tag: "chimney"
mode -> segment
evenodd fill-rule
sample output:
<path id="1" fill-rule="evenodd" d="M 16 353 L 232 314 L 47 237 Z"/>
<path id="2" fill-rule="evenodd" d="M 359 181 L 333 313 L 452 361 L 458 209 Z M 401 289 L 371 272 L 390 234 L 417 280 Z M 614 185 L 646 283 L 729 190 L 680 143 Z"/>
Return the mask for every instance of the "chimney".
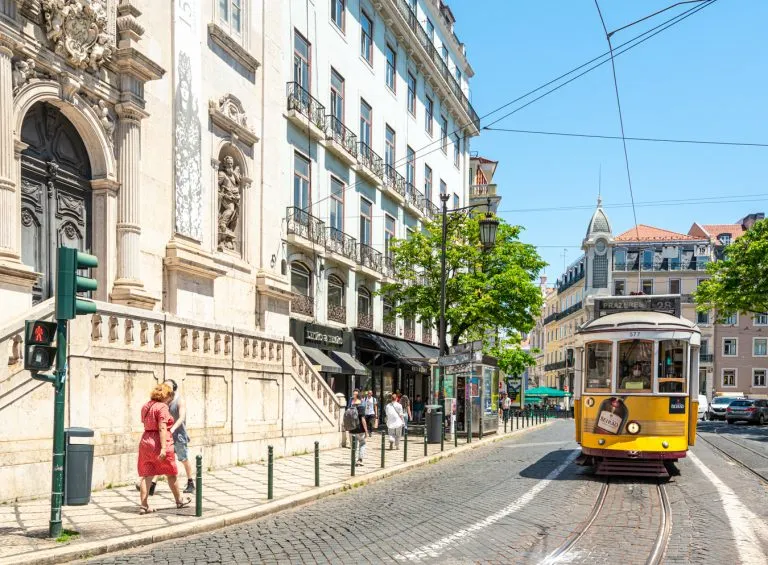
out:
<path id="1" fill-rule="evenodd" d="M 752 213 L 737 221 L 736 223 L 740 224 L 746 230 L 750 229 L 758 220 L 763 220 L 765 216 L 761 211 L 757 213 Z"/>

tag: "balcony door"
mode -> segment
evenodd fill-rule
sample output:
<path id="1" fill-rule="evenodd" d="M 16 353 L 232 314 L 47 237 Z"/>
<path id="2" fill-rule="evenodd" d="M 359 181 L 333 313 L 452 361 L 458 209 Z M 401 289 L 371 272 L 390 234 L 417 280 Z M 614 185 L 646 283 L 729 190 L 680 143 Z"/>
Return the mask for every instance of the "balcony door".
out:
<path id="1" fill-rule="evenodd" d="M 298 31 L 294 31 L 294 53 L 293 80 L 307 92 L 311 92 L 311 45 Z"/>

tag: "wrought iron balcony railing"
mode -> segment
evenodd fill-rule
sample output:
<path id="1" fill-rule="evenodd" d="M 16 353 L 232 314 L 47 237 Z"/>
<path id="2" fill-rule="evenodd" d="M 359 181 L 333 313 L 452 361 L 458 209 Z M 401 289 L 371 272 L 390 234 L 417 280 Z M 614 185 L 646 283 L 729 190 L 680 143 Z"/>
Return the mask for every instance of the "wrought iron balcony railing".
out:
<path id="1" fill-rule="evenodd" d="M 693 259 L 685 261 L 681 261 L 675 258 L 658 258 L 651 261 L 640 261 L 636 260 L 630 261 L 614 261 L 613 271 L 637 271 L 639 267 L 643 271 L 661 271 L 665 272 L 672 271 L 705 271 L 709 261 L 705 258 Z"/>
<path id="2" fill-rule="evenodd" d="M 326 129 L 326 117 L 325 107 L 297 82 L 287 82 L 287 108 L 289 111 L 294 110 L 305 116 L 318 128 L 324 132 Z"/>
<path id="3" fill-rule="evenodd" d="M 391 254 L 385 254 L 383 257 L 383 275 L 390 277 L 394 277 L 395 275 L 394 260 Z"/>
<path id="4" fill-rule="evenodd" d="M 313 317 L 314 315 L 314 297 L 308 296 L 302 294 L 294 293 L 293 296 L 291 306 L 291 312 Z"/>
<path id="5" fill-rule="evenodd" d="M 359 142 L 358 163 L 369 169 L 373 174 L 381 178 L 384 174 L 384 160 L 365 143 L 361 141 L 362 142 Z"/>
<path id="6" fill-rule="evenodd" d="M 543 321 L 543 325 L 546 325 L 558 319 L 558 314 L 560 313 L 555 312 L 545 317 Z"/>
<path id="7" fill-rule="evenodd" d="M 700 362 L 705 363 L 713 363 L 714 359 L 714 354 L 702 353 L 700 353 Z"/>
<path id="8" fill-rule="evenodd" d="M 383 333 L 388 334 L 386 335 L 396 336 L 396 324 L 395 320 L 385 320 L 383 326 Z"/>
<path id="9" fill-rule="evenodd" d="M 558 282 L 557 288 L 559 293 L 563 292 L 581 280 L 585 277 L 585 270 L 580 270 L 576 275 L 571 278 L 566 282 Z"/>
<path id="10" fill-rule="evenodd" d="M 326 234 L 325 223 L 305 210 L 297 207 L 288 207 L 287 212 L 287 233 L 297 235 L 316 244 L 325 246 Z"/>
<path id="11" fill-rule="evenodd" d="M 361 328 L 366 329 L 373 330 L 373 316 L 368 313 L 360 313 L 359 311 L 358 315 L 357 326 Z"/>
<path id="12" fill-rule="evenodd" d="M 552 363 L 547 364 L 544 366 L 544 370 L 547 371 L 557 370 L 566 368 L 566 361 L 562 360 L 564 361 L 560 361 Z"/>
<path id="13" fill-rule="evenodd" d="M 440 213 L 439 207 L 430 201 L 425 198 L 424 200 L 425 204 L 424 208 L 424 212 L 427 217 L 431 219 L 434 219 L 438 217 Z"/>
<path id="14" fill-rule="evenodd" d="M 342 305 L 328 303 L 328 319 L 339 323 L 346 324 L 347 319 L 346 312 L 346 307 Z"/>
<path id="15" fill-rule="evenodd" d="M 432 345 L 434 338 L 434 333 L 431 327 L 422 326 L 422 340 L 421 338 L 422 343 Z"/>
<path id="16" fill-rule="evenodd" d="M 404 337 L 406 340 L 415 341 L 415 327 L 411 327 L 405 326 L 404 329 Z"/>
<path id="17" fill-rule="evenodd" d="M 383 272 L 383 255 L 382 253 L 363 243 L 358 243 L 358 262 L 363 266 L 381 273 Z"/>
<path id="18" fill-rule="evenodd" d="M 332 139 L 338 143 L 352 156 L 357 158 L 358 152 L 358 143 L 357 136 L 350 129 L 346 127 L 340 119 L 332 115 L 327 115 L 327 120 L 328 128 L 326 132 L 328 139 Z"/>
<path id="19" fill-rule="evenodd" d="M 416 188 L 413 184 L 407 182 L 406 189 L 406 201 L 410 204 L 419 209 L 423 209 L 425 200 L 423 193 Z"/>
<path id="20" fill-rule="evenodd" d="M 331 252 L 341 255 L 352 260 L 357 260 L 357 242 L 355 238 L 336 228 L 328 226 L 325 242 L 326 249 Z"/>
<path id="21" fill-rule="evenodd" d="M 484 184 L 480 185 L 470 185 L 470 198 L 474 198 L 478 197 L 482 198 L 489 197 L 495 197 L 497 194 L 497 184 Z"/>
<path id="22" fill-rule="evenodd" d="M 567 308 L 557 315 L 557 319 L 562 319 L 582 309 L 583 305 L 583 301 L 580 301 Z"/>
<path id="23" fill-rule="evenodd" d="M 479 130 L 480 123 L 480 119 L 462 89 L 461 86 L 436 48 L 429 36 L 420 23 L 417 16 L 412 10 L 408 0 L 396 0 L 396 2 L 399 12 L 415 35 L 418 41 L 425 50 L 428 57 L 434 64 L 463 109 L 467 112 L 475 126 Z"/>
<path id="24" fill-rule="evenodd" d="M 401 174 L 397 172 L 393 166 L 389 165 L 384 165 L 384 181 L 387 187 L 393 190 L 399 194 L 404 198 L 406 197 L 406 179 Z"/>

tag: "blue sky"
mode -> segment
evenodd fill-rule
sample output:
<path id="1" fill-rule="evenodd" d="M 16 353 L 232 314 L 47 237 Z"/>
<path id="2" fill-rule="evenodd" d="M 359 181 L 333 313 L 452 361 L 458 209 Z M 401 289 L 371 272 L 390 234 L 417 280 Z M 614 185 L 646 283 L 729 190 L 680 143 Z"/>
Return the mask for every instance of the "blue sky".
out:
<path id="1" fill-rule="evenodd" d="M 765 39 L 768 5 L 765 0 L 720 0 L 615 59 L 627 136 L 767 143 L 768 139 L 768 43 Z M 566 262 L 576 259 L 592 210 L 521 211 L 527 209 L 596 204 L 599 171 L 602 167 L 602 195 L 615 235 L 633 226 L 631 207 L 612 208 L 630 201 L 621 141 L 541 136 L 485 131 L 471 142 L 471 149 L 500 162 L 495 179 L 502 193 L 501 214 L 508 222 L 524 225 L 523 240 L 536 245 L 549 266 L 546 271 L 551 283 L 563 270 L 563 246 L 568 246 Z M 607 44 L 593 0 L 451 0 L 458 36 L 466 45 L 475 74 L 471 84 L 473 105 L 480 116 L 606 51 Z M 680 204 L 636 207 L 638 222 L 686 233 L 692 223 L 730 223 L 753 211 L 768 211 L 768 148 L 756 148 L 627 142 L 635 203 L 675 199 L 685 200 Z M 620 133 L 610 62 L 494 126 L 508 128 L 613 135 Z M 672 4 L 676 0 L 600 0 L 607 26 L 610 31 Z M 687 3 L 614 35 L 614 44 L 619 44 L 693 6 Z M 743 196 L 740 202 L 697 203 L 698 198 Z M 503 111 L 483 121 L 483 125 L 502 115 Z"/>

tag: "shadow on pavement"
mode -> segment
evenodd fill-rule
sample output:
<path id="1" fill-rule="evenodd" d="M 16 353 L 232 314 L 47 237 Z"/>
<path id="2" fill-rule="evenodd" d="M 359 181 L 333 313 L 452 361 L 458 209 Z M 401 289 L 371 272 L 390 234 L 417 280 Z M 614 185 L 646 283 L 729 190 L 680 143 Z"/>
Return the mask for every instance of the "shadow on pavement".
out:
<path id="1" fill-rule="evenodd" d="M 554 450 L 542 456 L 539 460 L 520 471 L 520 476 L 525 478 L 544 479 L 548 477 L 552 471 L 565 462 L 567 458 L 581 450 L 568 449 L 563 450 Z M 591 480 L 591 469 L 587 467 L 578 466 L 575 462 L 571 462 L 561 473 L 551 480 L 561 481 L 568 480 L 572 481 Z"/>

